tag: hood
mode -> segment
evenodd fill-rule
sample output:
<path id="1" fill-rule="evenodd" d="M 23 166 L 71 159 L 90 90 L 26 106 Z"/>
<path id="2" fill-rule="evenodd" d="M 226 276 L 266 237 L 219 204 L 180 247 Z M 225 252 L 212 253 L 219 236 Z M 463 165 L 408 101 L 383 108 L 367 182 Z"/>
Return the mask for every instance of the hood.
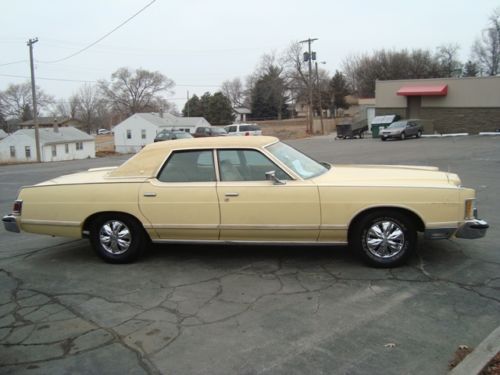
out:
<path id="1" fill-rule="evenodd" d="M 328 172 L 313 179 L 320 185 L 353 186 L 390 186 L 413 187 L 459 187 L 461 182 L 458 175 L 441 171 L 436 167 L 425 166 L 385 165 L 334 165 Z"/>

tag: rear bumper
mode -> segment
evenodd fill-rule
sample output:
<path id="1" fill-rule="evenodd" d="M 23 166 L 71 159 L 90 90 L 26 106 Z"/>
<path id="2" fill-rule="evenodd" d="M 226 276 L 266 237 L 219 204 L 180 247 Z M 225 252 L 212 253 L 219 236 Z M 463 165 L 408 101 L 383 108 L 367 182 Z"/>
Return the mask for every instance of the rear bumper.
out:
<path id="1" fill-rule="evenodd" d="M 486 221 L 478 219 L 474 219 L 466 222 L 461 226 L 457 230 L 455 234 L 457 238 L 471 239 L 475 239 L 484 237 L 489 227 L 488 223 Z"/>
<path id="2" fill-rule="evenodd" d="M 7 215 L 2 218 L 2 221 L 4 225 L 5 230 L 10 231 L 8 232 L 20 233 L 20 229 L 15 216 L 11 215 Z"/>

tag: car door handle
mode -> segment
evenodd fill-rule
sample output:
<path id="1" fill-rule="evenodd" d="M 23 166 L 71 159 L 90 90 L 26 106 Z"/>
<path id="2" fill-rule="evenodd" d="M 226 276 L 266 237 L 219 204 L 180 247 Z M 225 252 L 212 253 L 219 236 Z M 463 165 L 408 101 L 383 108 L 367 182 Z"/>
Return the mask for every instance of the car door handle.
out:
<path id="1" fill-rule="evenodd" d="M 156 197 L 157 194 L 153 192 L 146 192 L 142 195 L 145 197 Z"/>
<path id="2" fill-rule="evenodd" d="M 225 193 L 225 196 L 228 197 L 238 197 L 239 195 L 239 193 L 235 192 L 229 192 Z"/>

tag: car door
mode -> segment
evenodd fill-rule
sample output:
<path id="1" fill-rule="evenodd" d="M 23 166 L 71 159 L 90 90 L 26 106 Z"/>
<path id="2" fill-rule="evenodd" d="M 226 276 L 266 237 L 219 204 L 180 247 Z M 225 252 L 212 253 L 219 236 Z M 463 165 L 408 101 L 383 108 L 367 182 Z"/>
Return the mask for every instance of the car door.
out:
<path id="1" fill-rule="evenodd" d="M 416 135 L 417 131 L 417 127 L 415 122 L 411 121 L 409 121 L 407 127 L 407 134 L 408 136 L 412 136 Z"/>
<path id="2" fill-rule="evenodd" d="M 220 232 L 220 240 L 267 241 L 316 241 L 319 235 L 320 219 L 320 213 L 319 194 L 317 188 L 312 182 L 305 180 L 294 180 L 260 151 L 252 149 L 225 149 L 217 152 L 220 180 L 217 184 L 217 193 L 219 198 L 221 219 Z M 268 171 L 275 171 L 276 176 L 284 183 L 279 184 L 265 179 Z"/>
<path id="3" fill-rule="evenodd" d="M 219 236 L 220 213 L 216 187 L 216 177 L 212 150 L 187 150 L 172 153 L 160 171 L 157 177 L 145 182 L 140 189 L 139 202 L 141 212 L 149 221 L 160 239 L 181 240 L 217 240 Z"/>

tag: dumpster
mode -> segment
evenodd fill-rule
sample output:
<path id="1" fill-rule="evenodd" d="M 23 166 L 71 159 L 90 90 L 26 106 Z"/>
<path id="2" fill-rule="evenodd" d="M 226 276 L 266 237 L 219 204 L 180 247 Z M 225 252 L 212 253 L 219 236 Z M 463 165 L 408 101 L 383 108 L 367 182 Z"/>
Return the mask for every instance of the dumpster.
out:
<path id="1" fill-rule="evenodd" d="M 382 129 L 384 129 L 394 122 L 399 120 L 401 116 L 397 115 L 385 115 L 383 116 L 377 116 L 373 119 L 371 124 L 372 138 L 379 138 L 381 128 Z"/>

